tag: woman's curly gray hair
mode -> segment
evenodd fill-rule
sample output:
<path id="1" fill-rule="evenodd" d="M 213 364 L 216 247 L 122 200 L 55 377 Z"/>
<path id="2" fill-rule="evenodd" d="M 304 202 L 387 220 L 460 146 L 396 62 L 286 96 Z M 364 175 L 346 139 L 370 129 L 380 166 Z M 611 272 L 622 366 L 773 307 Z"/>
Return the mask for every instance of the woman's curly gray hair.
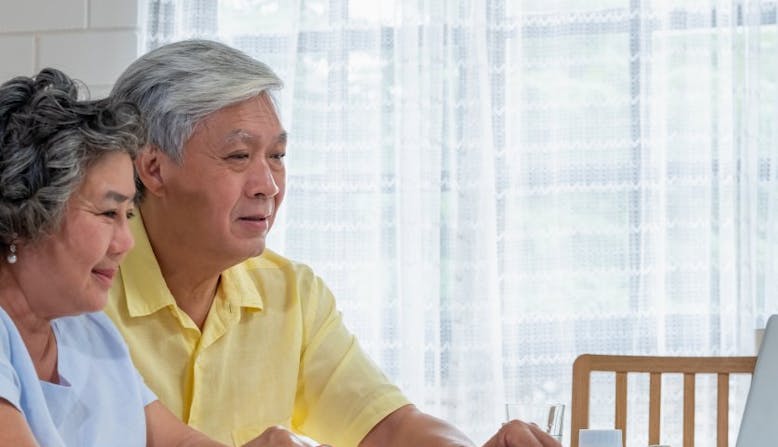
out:
<path id="1" fill-rule="evenodd" d="M 77 100 L 78 88 L 74 81 L 57 69 L 46 68 L 33 77 L 16 77 L 0 86 L 0 248 L 5 249 L 14 240 L 32 240 L 55 229 L 59 225 L 68 199 L 80 184 L 89 166 L 107 153 L 122 152 L 134 157 L 145 141 L 145 132 L 139 113 L 134 105 L 109 99 L 90 101 Z"/>

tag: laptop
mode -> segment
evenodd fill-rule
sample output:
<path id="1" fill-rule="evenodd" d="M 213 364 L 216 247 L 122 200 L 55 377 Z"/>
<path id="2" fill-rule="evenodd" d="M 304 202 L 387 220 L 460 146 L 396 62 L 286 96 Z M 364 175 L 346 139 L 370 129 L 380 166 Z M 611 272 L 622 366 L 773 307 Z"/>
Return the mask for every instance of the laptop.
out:
<path id="1" fill-rule="evenodd" d="M 769 318 L 759 351 L 743 415 L 737 440 L 736 447 L 751 447 L 774 446 L 778 445 L 778 315 L 773 315 Z"/>

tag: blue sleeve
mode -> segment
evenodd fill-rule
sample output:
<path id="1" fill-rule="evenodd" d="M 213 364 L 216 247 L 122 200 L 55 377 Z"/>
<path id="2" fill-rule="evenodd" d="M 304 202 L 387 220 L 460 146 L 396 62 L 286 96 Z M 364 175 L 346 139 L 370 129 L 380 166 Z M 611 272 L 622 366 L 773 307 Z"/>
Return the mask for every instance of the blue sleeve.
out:
<path id="1" fill-rule="evenodd" d="M 140 389 L 141 399 L 144 407 L 157 400 L 158 400 L 157 396 L 153 392 L 145 383 L 143 378 L 135 368 L 135 375 L 137 379 L 138 385 L 139 391 Z"/>
<path id="2" fill-rule="evenodd" d="M 21 411 L 21 406 L 20 402 L 21 394 L 21 383 L 13 364 L 14 349 L 19 349 L 19 346 L 12 346 L 12 333 L 15 334 L 16 330 L 13 324 L 2 309 L 0 309 L 0 397 L 6 400 Z"/>

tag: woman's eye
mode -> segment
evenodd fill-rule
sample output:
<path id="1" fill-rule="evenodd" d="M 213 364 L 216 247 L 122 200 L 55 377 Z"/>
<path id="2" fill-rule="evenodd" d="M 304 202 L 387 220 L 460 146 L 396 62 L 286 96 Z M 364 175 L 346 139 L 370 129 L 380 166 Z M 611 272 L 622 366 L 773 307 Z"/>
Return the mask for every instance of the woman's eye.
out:
<path id="1" fill-rule="evenodd" d="M 101 213 L 101 215 L 106 217 L 110 219 L 115 219 L 119 217 L 120 215 L 120 211 L 116 210 L 109 210 L 111 211 L 106 211 Z M 129 211 L 127 211 L 125 215 L 126 219 L 130 219 L 134 217 L 135 215 L 134 209 Z"/>
<path id="2" fill-rule="evenodd" d="M 286 157 L 286 153 L 279 153 L 271 155 L 271 158 L 278 160 L 281 160 Z"/>

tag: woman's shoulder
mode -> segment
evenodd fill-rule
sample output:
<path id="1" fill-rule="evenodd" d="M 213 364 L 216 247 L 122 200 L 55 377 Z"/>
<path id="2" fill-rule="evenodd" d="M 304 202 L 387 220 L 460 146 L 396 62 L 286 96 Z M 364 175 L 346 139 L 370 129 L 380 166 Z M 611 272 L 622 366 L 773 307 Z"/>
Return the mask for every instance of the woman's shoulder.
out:
<path id="1" fill-rule="evenodd" d="M 125 342 L 113 323 L 103 311 L 55 319 L 54 323 L 57 329 L 58 343 L 74 346 L 88 347 L 96 353 L 128 353 Z"/>
<path id="2" fill-rule="evenodd" d="M 16 327 L 10 317 L 2 307 L 0 307 L 0 352 L 9 352 L 11 348 L 11 345 L 17 345 L 21 344 L 23 347 L 23 343 Z"/>
<path id="3" fill-rule="evenodd" d="M 16 328 L 15 327 L 10 317 L 4 309 L 0 306 L 0 330 L 10 327 L 8 326 Z"/>

